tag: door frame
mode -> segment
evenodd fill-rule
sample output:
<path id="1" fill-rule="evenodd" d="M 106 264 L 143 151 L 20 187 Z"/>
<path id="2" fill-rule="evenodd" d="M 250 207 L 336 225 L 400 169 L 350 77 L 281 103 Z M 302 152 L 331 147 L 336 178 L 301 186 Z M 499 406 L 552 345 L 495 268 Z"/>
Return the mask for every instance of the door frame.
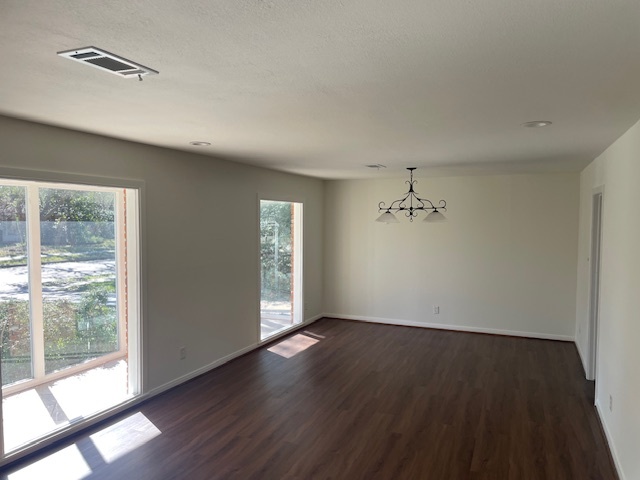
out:
<path id="1" fill-rule="evenodd" d="M 43 437 L 37 442 L 13 451 L 8 455 L 4 451 L 3 433 L 0 428 L 0 467 L 16 461 L 121 412 L 138 402 L 147 394 L 147 367 L 144 334 L 146 327 L 147 296 L 146 292 L 147 278 L 146 239 L 146 184 L 144 180 L 36 170 L 0 166 L 0 179 L 11 181 L 62 184 L 70 185 L 128 189 L 132 195 L 129 200 L 136 205 L 137 209 L 127 209 L 126 221 L 132 228 L 129 234 L 128 248 L 131 248 L 128 266 L 129 300 L 129 314 L 137 316 L 137 321 L 128 325 L 129 359 L 135 359 L 135 366 L 130 365 L 129 378 L 129 387 L 133 396 L 124 402 L 109 409 L 88 416 L 80 422 L 72 423 Z M 0 427 L 3 413 L 0 400 Z M 137 258 L 133 263 L 130 258 Z"/>
<path id="2" fill-rule="evenodd" d="M 598 345 L 600 317 L 600 284 L 602 241 L 602 235 L 604 196 L 604 187 L 602 186 L 597 188 L 593 189 L 591 196 L 591 243 L 590 247 L 589 294 L 588 340 L 588 357 L 587 380 L 596 380 L 597 374 Z"/>

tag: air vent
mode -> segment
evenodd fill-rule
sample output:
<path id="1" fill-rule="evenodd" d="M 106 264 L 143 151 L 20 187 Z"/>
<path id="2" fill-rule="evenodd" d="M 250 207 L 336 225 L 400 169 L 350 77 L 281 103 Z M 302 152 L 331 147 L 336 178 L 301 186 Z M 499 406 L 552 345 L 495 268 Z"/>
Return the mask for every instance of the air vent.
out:
<path id="1" fill-rule="evenodd" d="M 159 74 L 159 72 L 106 51 L 93 47 L 85 47 L 77 49 L 57 52 L 58 55 L 99 69 L 125 78 L 137 78 L 142 79 L 143 76 Z"/>

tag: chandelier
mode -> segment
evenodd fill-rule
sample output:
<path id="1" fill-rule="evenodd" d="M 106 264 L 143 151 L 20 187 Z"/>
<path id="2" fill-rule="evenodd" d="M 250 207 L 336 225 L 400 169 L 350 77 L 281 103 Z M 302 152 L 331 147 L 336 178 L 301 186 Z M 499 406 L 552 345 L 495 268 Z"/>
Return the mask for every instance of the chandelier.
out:
<path id="1" fill-rule="evenodd" d="M 409 218 L 409 222 L 413 222 L 413 218 L 417 216 L 418 212 L 429 212 L 423 221 L 426 222 L 441 222 L 446 221 L 446 217 L 439 210 L 446 211 L 446 200 L 440 200 L 437 207 L 429 200 L 418 197 L 417 192 L 413 189 L 418 180 L 413 180 L 413 172 L 417 167 L 409 167 L 410 176 L 410 180 L 406 181 L 409 186 L 408 192 L 400 199 L 393 201 L 389 206 L 385 206 L 385 202 L 379 202 L 379 212 L 384 212 L 375 221 L 389 224 L 387 223 L 399 223 L 399 221 L 393 212 L 404 212 L 404 215 Z"/>

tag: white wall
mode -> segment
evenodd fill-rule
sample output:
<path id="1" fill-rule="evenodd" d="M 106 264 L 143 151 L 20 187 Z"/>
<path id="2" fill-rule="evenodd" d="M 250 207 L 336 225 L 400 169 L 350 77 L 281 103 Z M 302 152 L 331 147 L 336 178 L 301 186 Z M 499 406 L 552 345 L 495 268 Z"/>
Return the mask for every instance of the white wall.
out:
<path id="1" fill-rule="evenodd" d="M 577 311 L 577 341 L 584 361 L 588 352 L 589 266 L 592 196 L 594 188 L 604 186 L 603 223 L 601 254 L 600 324 L 596 376 L 596 401 L 621 477 L 629 479 L 640 479 L 640 337 L 640 212 L 640 121 L 627 132 L 581 173 Z M 613 411 L 609 411 L 609 395 L 613 395 Z"/>
<path id="2" fill-rule="evenodd" d="M 418 178 L 416 189 L 422 196 L 435 201 L 444 198 L 448 203 L 448 223 L 428 224 L 401 218 L 400 223 L 388 225 L 375 222 L 378 201 L 390 202 L 406 191 L 405 179 L 346 181 L 328 181 L 325 193 L 325 310 L 328 314 L 409 324 L 441 324 L 445 327 L 566 339 L 574 339 L 579 178 L 577 174 L 549 174 L 543 175 L 483 176 L 440 178 Z M 440 315 L 433 315 L 432 305 L 440 305 Z"/>
<path id="3" fill-rule="evenodd" d="M 323 181 L 261 169 L 198 155 L 164 149 L 0 117 L 0 168 L 17 168 L 141 180 L 145 183 L 146 205 L 145 219 L 147 280 L 144 347 L 145 357 L 145 390 L 152 390 L 258 342 L 259 295 L 258 192 L 273 198 L 304 201 L 304 285 L 305 319 L 322 314 L 323 237 Z M 187 346 L 188 358 L 182 362 L 178 358 L 178 347 Z"/>

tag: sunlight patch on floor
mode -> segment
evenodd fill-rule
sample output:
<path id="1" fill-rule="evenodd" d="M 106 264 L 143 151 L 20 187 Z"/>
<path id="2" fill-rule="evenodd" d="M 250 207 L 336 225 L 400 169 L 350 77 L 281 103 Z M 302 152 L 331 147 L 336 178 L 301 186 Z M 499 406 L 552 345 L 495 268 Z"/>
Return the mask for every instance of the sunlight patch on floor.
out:
<path id="1" fill-rule="evenodd" d="M 7 475 L 8 480 L 60 479 L 71 480 L 80 480 L 87 477 L 93 472 L 83 457 L 79 449 L 76 445 L 71 445 L 21 469 Z"/>
<path id="2" fill-rule="evenodd" d="M 286 358 L 290 358 L 319 342 L 320 341 L 302 334 L 297 334 L 278 343 L 267 349 L 268 351 Z"/>
<path id="3" fill-rule="evenodd" d="M 9 474 L 5 478 L 9 480 L 61 479 L 68 480 L 78 480 L 89 478 L 96 473 L 105 465 L 111 463 L 142 446 L 161 434 L 160 430 L 141 412 L 137 412 L 112 425 L 108 426 L 84 439 L 46 456 L 39 460 Z"/>
<path id="4" fill-rule="evenodd" d="M 161 432 L 142 412 L 138 412 L 114 424 L 109 426 L 90 436 L 90 438 L 106 463 L 111 463 L 121 457 L 133 451 L 161 434 Z"/>

